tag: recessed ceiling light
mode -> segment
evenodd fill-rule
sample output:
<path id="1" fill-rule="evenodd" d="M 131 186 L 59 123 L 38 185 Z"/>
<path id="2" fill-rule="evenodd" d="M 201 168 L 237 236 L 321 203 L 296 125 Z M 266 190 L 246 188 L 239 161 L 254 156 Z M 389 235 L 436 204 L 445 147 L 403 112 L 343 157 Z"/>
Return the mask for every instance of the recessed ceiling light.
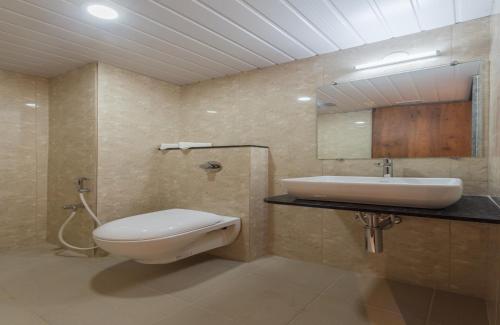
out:
<path id="1" fill-rule="evenodd" d="M 302 102 L 306 102 L 311 100 L 312 98 L 308 96 L 300 96 L 302 97 L 298 97 L 297 100 Z"/>
<path id="2" fill-rule="evenodd" d="M 118 17 L 118 13 L 114 9 L 104 5 L 93 4 L 95 5 L 90 5 L 86 8 L 88 12 L 92 15 L 101 19 L 110 20 L 115 19 Z"/>
<path id="3" fill-rule="evenodd" d="M 359 125 L 366 124 L 366 122 L 364 121 L 355 121 L 354 123 Z"/>
<path id="4" fill-rule="evenodd" d="M 32 108 L 36 108 L 37 104 L 36 106 L 36 103 L 34 103 L 28 102 L 30 103 L 25 103 L 25 106 Z"/>
<path id="5" fill-rule="evenodd" d="M 390 65 L 408 62 L 429 58 L 438 56 L 442 53 L 438 50 L 433 50 L 435 51 L 424 52 L 416 54 L 411 55 L 405 52 L 398 52 L 388 56 L 381 60 L 362 64 L 354 66 L 354 70 L 359 70 L 372 68 Z"/>
<path id="6" fill-rule="evenodd" d="M 212 110 L 207 110 L 206 112 L 211 114 L 215 114 L 218 112 L 213 110 Z"/>

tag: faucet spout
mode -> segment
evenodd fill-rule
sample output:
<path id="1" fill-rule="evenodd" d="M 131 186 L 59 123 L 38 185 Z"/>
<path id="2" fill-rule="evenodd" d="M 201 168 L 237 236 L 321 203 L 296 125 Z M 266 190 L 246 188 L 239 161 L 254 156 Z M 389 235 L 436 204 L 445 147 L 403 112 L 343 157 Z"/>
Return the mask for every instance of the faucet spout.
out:
<path id="1" fill-rule="evenodd" d="M 376 163 L 376 165 L 382 167 L 382 176 L 385 177 L 393 177 L 393 163 L 392 159 L 388 158 L 383 158 L 383 161 L 381 162 Z"/>
<path id="2" fill-rule="evenodd" d="M 392 159 L 388 158 L 384 158 L 383 161 L 383 177 L 393 177 L 393 163 Z"/>

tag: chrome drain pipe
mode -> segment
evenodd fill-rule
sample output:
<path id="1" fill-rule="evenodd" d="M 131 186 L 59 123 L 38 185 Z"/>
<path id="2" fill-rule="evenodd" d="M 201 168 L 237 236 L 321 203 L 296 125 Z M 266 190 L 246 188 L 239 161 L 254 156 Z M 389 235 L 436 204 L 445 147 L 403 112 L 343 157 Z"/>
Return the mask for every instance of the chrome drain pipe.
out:
<path id="1" fill-rule="evenodd" d="M 389 215 L 376 213 L 356 212 L 355 220 L 362 224 L 364 229 L 365 245 L 365 250 L 370 253 L 383 253 L 383 231 L 392 228 L 395 224 L 399 224 L 401 222 L 401 218 L 397 216 L 390 214 Z"/>

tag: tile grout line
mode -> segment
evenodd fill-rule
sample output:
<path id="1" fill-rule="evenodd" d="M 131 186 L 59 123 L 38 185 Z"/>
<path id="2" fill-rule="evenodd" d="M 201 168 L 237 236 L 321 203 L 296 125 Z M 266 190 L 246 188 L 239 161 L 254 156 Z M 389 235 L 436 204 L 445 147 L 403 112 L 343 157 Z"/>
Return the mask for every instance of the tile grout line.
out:
<path id="1" fill-rule="evenodd" d="M 325 292 L 334 286 L 342 279 L 345 277 L 345 273 L 344 275 L 341 275 L 338 279 L 334 280 L 327 286 L 322 290 L 303 307 L 299 310 L 297 312 L 287 324 L 287 325 L 292 323 L 304 310 L 316 301 L 321 297 L 324 296 Z"/>
<path id="2" fill-rule="evenodd" d="M 433 289 L 433 291 L 429 305 L 429 307 L 425 323 L 426 325 L 430 324 L 430 320 L 432 312 L 434 302 L 436 293 L 436 289 Z"/>

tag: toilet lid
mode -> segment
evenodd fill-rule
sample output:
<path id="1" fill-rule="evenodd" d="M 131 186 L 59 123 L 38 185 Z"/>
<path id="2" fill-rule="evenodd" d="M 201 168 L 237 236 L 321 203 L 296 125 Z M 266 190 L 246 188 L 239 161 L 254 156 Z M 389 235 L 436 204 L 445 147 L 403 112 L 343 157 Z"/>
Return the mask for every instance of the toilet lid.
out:
<path id="1" fill-rule="evenodd" d="M 153 239 L 172 236 L 184 233 L 213 225 L 224 219 L 221 216 L 206 212 L 182 209 L 170 209 L 128 217 L 112 221 L 101 226 L 95 229 L 93 233 L 95 237 L 105 240 L 128 240 L 132 241 Z"/>

